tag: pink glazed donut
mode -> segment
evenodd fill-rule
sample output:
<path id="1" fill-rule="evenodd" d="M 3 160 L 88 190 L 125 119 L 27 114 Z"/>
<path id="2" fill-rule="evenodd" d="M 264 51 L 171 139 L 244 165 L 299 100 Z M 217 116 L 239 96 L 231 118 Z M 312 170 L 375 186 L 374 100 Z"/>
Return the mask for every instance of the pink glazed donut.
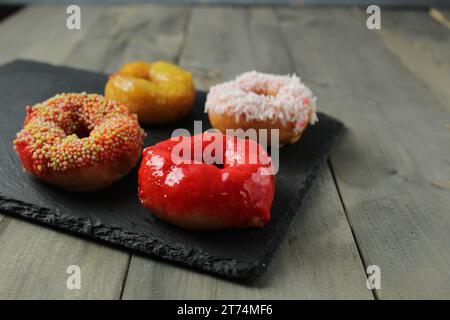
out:
<path id="1" fill-rule="evenodd" d="M 233 130 L 240 129 L 246 130 L 251 129 L 268 129 L 268 143 L 271 143 L 272 130 L 279 129 L 279 144 L 295 143 L 309 124 L 313 124 L 317 121 L 316 108 L 316 98 L 308 87 L 295 75 L 282 76 L 251 71 L 238 76 L 235 80 L 216 85 L 210 88 L 205 106 L 205 112 L 207 112 L 212 126 L 225 134 L 227 129 Z"/>

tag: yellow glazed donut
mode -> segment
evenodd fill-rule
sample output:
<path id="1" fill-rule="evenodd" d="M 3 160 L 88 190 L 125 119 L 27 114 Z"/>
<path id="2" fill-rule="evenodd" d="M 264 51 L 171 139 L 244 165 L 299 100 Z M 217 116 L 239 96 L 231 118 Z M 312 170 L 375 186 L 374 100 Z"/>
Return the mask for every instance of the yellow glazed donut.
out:
<path id="1" fill-rule="evenodd" d="M 137 114 L 140 122 L 148 124 L 159 124 L 173 122 L 181 119 L 191 112 L 195 98 L 195 90 L 191 73 L 182 69 L 174 64 L 162 61 L 151 63 L 137 61 L 123 65 L 121 69 L 116 73 L 110 76 L 105 88 L 105 96 L 110 99 L 120 102 L 126 105 L 131 112 Z"/>

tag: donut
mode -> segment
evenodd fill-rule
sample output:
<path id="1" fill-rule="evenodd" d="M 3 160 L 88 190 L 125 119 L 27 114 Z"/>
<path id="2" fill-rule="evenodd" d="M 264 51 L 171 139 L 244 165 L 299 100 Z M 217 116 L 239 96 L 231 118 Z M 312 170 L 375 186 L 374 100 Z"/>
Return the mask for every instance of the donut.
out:
<path id="1" fill-rule="evenodd" d="M 175 65 L 162 61 L 151 63 L 137 61 L 123 65 L 121 69 L 116 73 L 110 76 L 105 88 L 105 96 L 110 99 L 124 103 L 130 111 L 137 114 L 140 122 L 147 124 L 160 124 L 173 122 L 181 119 L 191 112 L 195 98 L 195 90 L 191 73 L 182 69 Z"/>
<path id="2" fill-rule="evenodd" d="M 279 145 L 294 143 L 300 139 L 302 133 L 309 124 L 313 124 L 317 121 L 316 108 L 316 99 L 310 89 L 301 82 L 300 78 L 294 75 L 286 76 L 268 74 L 251 71 L 243 74 L 230 81 L 219 84 L 210 88 L 205 105 L 205 110 L 213 127 L 225 133 L 227 129 L 233 130 L 240 129 L 268 129 L 267 139 L 270 144 L 273 129 L 279 129 Z"/>
<path id="3" fill-rule="evenodd" d="M 142 151 L 144 132 L 138 123 L 136 115 L 130 113 L 125 106 L 117 102 L 108 100 L 98 94 L 74 93 L 61 93 L 43 102 L 27 107 L 27 114 L 23 129 L 18 133 L 13 143 L 14 147 L 22 162 L 24 169 L 30 172 L 46 182 L 70 191 L 91 191 L 103 188 L 111 184 L 125 175 L 137 164 Z"/>
<path id="4" fill-rule="evenodd" d="M 228 136 L 218 133 L 201 133 L 192 137 L 184 137 L 184 143 L 176 138 L 169 139 L 145 149 L 138 175 L 138 192 L 140 200 L 143 206 L 149 209 L 151 213 L 168 222 L 187 229 L 206 230 L 235 227 L 262 227 L 269 222 L 272 203 L 274 196 L 274 184 L 275 178 L 271 158 L 261 146 L 253 140 Z M 220 160 L 213 161 L 205 159 L 205 151 L 212 148 Z M 190 145 L 191 152 L 179 151 L 179 145 Z"/>

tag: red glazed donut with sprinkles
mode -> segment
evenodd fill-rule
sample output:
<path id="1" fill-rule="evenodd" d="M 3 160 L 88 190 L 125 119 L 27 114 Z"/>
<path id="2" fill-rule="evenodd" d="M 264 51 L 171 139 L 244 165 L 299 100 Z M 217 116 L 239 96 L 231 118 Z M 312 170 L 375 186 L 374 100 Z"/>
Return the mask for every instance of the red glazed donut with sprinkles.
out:
<path id="1" fill-rule="evenodd" d="M 18 133 L 13 145 L 23 164 L 24 169 L 32 173 L 44 181 L 64 189 L 72 191 L 92 191 L 104 188 L 127 174 L 137 163 L 140 157 L 143 145 L 144 132 L 138 123 L 136 116 L 130 113 L 124 105 L 107 99 L 97 94 L 77 93 L 61 93 L 43 102 L 27 107 L 27 114 L 24 124 L 24 128 Z"/>
<path id="2" fill-rule="evenodd" d="M 205 112 L 207 112 L 212 126 L 225 134 L 227 129 L 240 129 L 268 129 L 268 140 L 270 144 L 271 129 L 279 129 L 279 145 L 294 143 L 299 140 L 303 132 L 309 124 L 313 124 L 317 121 L 316 108 L 316 99 L 311 90 L 302 83 L 299 77 L 294 75 L 290 76 L 274 75 L 251 71 L 238 76 L 235 80 L 216 85 L 210 88 L 205 106 Z"/>

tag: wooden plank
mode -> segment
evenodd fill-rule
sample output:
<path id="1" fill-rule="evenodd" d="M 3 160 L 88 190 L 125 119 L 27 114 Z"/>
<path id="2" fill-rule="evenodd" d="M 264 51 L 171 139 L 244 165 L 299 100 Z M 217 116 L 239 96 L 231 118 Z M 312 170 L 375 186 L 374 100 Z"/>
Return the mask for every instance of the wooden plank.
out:
<path id="1" fill-rule="evenodd" d="M 45 6 L 30 6 L 23 9 L 6 20 L 0 23 L 0 38 L 3 44 L 8 44 L 3 46 L 0 55 L 0 65 L 18 58 L 32 58 L 39 61 L 58 63 L 67 51 L 72 49 L 72 44 L 80 39 L 103 7 L 95 6 L 82 6 L 82 30 L 68 30 L 66 27 L 66 6 Z"/>
<path id="2" fill-rule="evenodd" d="M 319 108 L 337 116 L 347 125 L 348 130 L 332 154 L 331 162 L 352 229 L 367 265 L 378 265 L 381 269 L 381 290 L 376 291 L 380 298 L 450 298 L 450 253 L 445 245 L 450 242 L 449 188 L 450 146 L 449 131 L 450 115 L 436 100 L 421 81 L 414 77 L 381 42 L 376 32 L 365 29 L 365 18 L 358 13 L 341 10 L 311 10 L 279 10 L 282 25 L 298 71 L 316 84 L 315 88 L 319 99 Z"/>
<path id="3" fill-rule="evenodd" d="M 383 42 L 398 58 L 404 66 L 422 80 L 441 105 L 445 107 L 450 111 L 450 29 L 436 21 L 425 11 L 397 11 L 383 10 L 382 15 L 382 27 L 378 34 Z"/>
<path id="4" fill-rule="evenodd" d="M 268 272 L 254 285 L 246 286 L 187 270 L 180 267 L 135 256 L 131 260 L 123 298 L 128 299 L 142 298 L 185 299 L 224 298 L 234 299 L 285 298 L 373 298 L 371 292 L 366 289 L 364 271 L 328 167 L 325 167 L 314 187 L 302 211 L 298 214 Z M 192 12 L 185 45 L 180 61 L 181 65 L 193 72 L 197 86 L 205 90 L 212 84 L 228 79 L 246 70 L 253 69 L 270 72 L 291 72 L 292 67 L 274 11 L 268 8 L 248 9 L 224 7 L 195 7 Z"/>
<path id="5" fill-rule="evenodd" d="M 136 60 L 154 61 L 159 59 L 173 61 L 177 58 L 183 41 L 184 31 L 189 11 L 187 7 L 177 6 L 147 5 L 129 5 L 125 6 L 108 7 L 99 19 L 94 23 L 89 32 L 65 60 L 72 66 L 86 69 L 99 70 L 110 73 L 115 71 L 125 62 Z"/>
<path id="6" fill-rule="evenodd" d="M 79 49 L 76 47 L 80 40 L 85 38 L 88 32 L 92 31 L 91 25 L 98 19 L 100 14 L 104 12 L 105 7 L 101 6 L 87 5 L 81 7 L 81 30 L 70 30 L 66 28 L 66 20 L 68 16 L 66 13 L 66 6 L 53 6 L 48 11 L 46 6 L 42 7 L 44 11 L 38 19 L 45 20 L 47 16 L 51 13 L 51 17 L 50 21 L 46 21 L 45 25 L 38 26 L 36 32 L 41 32 L 45 29 L 45 36 L 36 35 L 34 41 L 20 52 L 19 58 L 30 59 L 54 64 L 71 63 L 66 59 L 70 52 L 75 52 Z M 33 19 L 29 20 L 36 20 L 38 13 L 32 13 Z M 28 21 L 25 16 L 21 21 Z M 41 10 L 42 6 L 36 6 Z"/>
<path id="7" fill-rule="evenodd" d="M 31 6 L 23 9 L 0 23 L 0 38 L 2 42 L 9 45 L 3 45 L 0 55 L 0 63 L 3 64 L 16 58 L 24 48 L 28 46 L 40 31 L 40 27 L 44 25 L 48 22 L 52 23 L 50 19 L 41 19 L 41 18 L 45 12 L 45 6 Z"/>
<path id="8" fill-rule="evenodd" d="M 325 166 L 314 185 L 307 199 L 302 210 L 294 220 L 283 243 L 274 258 L 268 273 L 252 285 L 235 283 L 194 272 L 188 271 L 180 267 L 157 261 L 150 261 L 145 258 L 133 256 L 126 283 L 123 298 L 128 299 L 319 299 L 372 299 L 371 292 L 364 286 L 366 281 L 355 245 L 329 170 Z"/>
<path id="9" fill-rule="evenodd" d="M 39 42 L 30 42 L 27 48 L 23 42 L 13 43 L 8 52 L 11 59 L 18 56 L 47 62 L 97 70 L 110 71 L 116 68 L 127 59 L 170 59 L 177 55 L 181 45 L 184 25 L 187 19 L 188 9 L 181 7 L 152 6 L 121 6 L 104 8 L 82 6 L 82 31 L 69 31 L 65 28 L 54 28 L 65 20 L 65 6 L 57 6 L 45 7 L 44 12 L 33 7 L 16 18 L 21 20 L 8 22 L 25 32 L 27 26 L 43 14 L 58 18 L 47 24 L 40 24 L 34 33 Z M 119 298 L 130 258 L 130 254 L 108 248 L 10 218 L 5 218 L 5 222 L 0 220 L 0 254 L 2 278 L 0 275 L 0 298 Z M 68 290 L 65 283 L 66 269 L 69 264 L 78 264 L 81 268 L 83 283 L 81 290 Z M 133 35 L 142 40 L 143 48 L 150 48 L 149 42 L 162 47 L 149 52 L 153 55 L 145 58 L 146 51 L 137 51 L 133 39 Z M 13 39 L 9 32 L 4 34 L 9 39 Z M 52 44 L 55 48 L 52 52 L 48 52 Z M 3 34 L 0 32 L 0 40 L 3 44 Z"/>
<path id="10" fill-rule="evenodd" d="M 128 254 L 124 252 L 71 236 L 15 219 L 6 219 L 0 225 L 0 299 L 119 299 L 124 277 L 127 270 Z M 70 265 L 76 265 L 80 267 L 81 279 L 81 289 L 68 290 L 66 283 L 69 276 L 66 272 Z"/>
<path id="11" fill-rule="evenodd" d="M 119 298 L 122 290 L 122 286 L 129 262 L 129 254 L 108 248 L 70 236 L 18 220 L 7 217 L 0 223 L 0 273 L 0 297 L 5 298 L 98 298 L 102 299 Z M 22 13 L 8 20 L 8 27 L 14 26 L 19 34 L 27 32 L 28 28 L 36 22 L 36 26 L 32 30 L 33 37 L 40 41 L 28 41 L 28 47 L 21 41 L 14 41 L 15 37 L 20 38 L 9 29 L 9 32 L 0 32 L 0 42 L 13 40 L 7 47 L 8 59 L 19 57 L 34 58 L 53 63 L 60 63 L 64 61 L 64 57 L 80 39 L 81 35 L 87 32 L 89 25 L 103 9 L 99 7 L 92 7 L 86 12 L 82 11 L 82 33 L 76 32 L 69 32 L 65 27 L 55 28 L 55 23 L 61 24 L 65 15 L 65 6 L 27 7 Z M 78 265 L 81 269 L 81 290 L 69 290 L 66 286 L 67 277 L 66 270 L 69 265 Z M 49 17 L 49 23 L 41 23 L 42 17 Z M 51 50 L 46 46 L 53 43 L 55 48 Z M 0 23 L 0 30 L 5 30 L 4 25 Z"/>

